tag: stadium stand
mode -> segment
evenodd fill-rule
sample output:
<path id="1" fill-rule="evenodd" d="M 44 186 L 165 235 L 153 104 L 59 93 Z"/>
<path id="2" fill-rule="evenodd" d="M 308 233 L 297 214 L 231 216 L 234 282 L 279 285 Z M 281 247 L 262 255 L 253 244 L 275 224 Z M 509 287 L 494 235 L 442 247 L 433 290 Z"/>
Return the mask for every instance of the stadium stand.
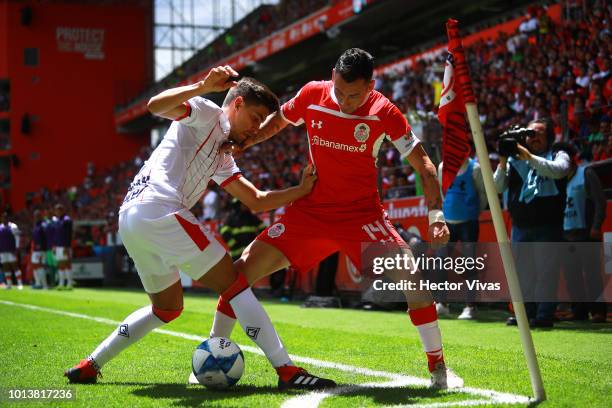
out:
<path id="1" fill-rule="evenodd" d="M 575 145 L 582 161 L 601 161 L 612 157 L 612 133 L 610 129 L 610 101 L 612 97 L 612 76 L 610 72 L 612 49 L 612 5 L 596 1 L 596 6 L 588 10 L 564 8 L 566 14 L 558 25 L 548 18 L 542 7 L 530 7 L 525 10 L 525 20 L 514 35 L 499 34 L 497 38 L 478 42 L 467 48 L 472 80 L 477 94 L 480 117 L 492 159 L 495 155 L 497 135 L 514 124 L 524 125 L 530 120 L 548 116 L 554 120 L 557 140 L 565 140 Z M 26 208 L 11 217 L 25 234 L 22 242 L 27 243 L 32 221 L 31 216 L 34 209 L 49 210 L 56 203 L 65 204 L 74 220 L 106 220 L 106 226 L 95 226 L 85 235 L 76 235 L 76 255 L 93 253 L 93 246 L 104 246 L 109 232 L 116 228 L 116 212 L 133 177 L 153 150 L 146 146 L 135 158 L 107 171 L 97 171 L 92 164 L 83 183 L 65 190 L 50 191 L 45 188 L 29 197 Z M 440 89 L 444 66 L 444 55 L 431 60 L 422 60 L 409 69 L 383 74 L 376 79 L 376 88 L 400 107 L 434 159 L 440 160 L 441 130 L 436 117 L 436 93 Z M 237 161 L 246 176 L 262 189 L 282 188 L 297 183 L 308 154 L 304 128 L 288 127 L 278 136 L 245 152 Z M 381 189 L 384 198 L 391 199 L 419 194 L 418 177 L 390 145 L 383 145 L 379 159 Z M 268 20 L 270 13 L 280 13 L 285 23 L 327 3 L 319 0 L 302 3 L 302 8 L 287 10 L 283 2 L 277 7 L 262 7 L 247 18 Z M 250 42 L 268 34 L 276 28 L 254 30 L 244 41 Z M 221 214 L 230 202 L 228 196 L 221 193 Z M 231 46 L 226 43 L 217 52 L 231 52 Z M 216 53 L 204 65 L 216 60 Z M 285 95 L 283 101 L 293 95 Z"/>
<path id="2" fill-rule="evenodd" d="M 268 36 L 272 33 L 308 15 L 314 11 L 320 9 L 328 4 L 329 0 L 308 0 L 297 2 L 291 2 L 287 0 L 282 0 L 276 5 L 262 5 L 237 22 L 205 47 L 200 50 L 192 57 L 182 65 L 178 67 L 169 75 L 134 100 L 138 100 L 144 97 L 150 97 L 167 88 L 173 86 L 178 82 L 185 80 L 191 76 L 208 68 L 223 58 L 247 47 Z M 116 107 L 120 110 L 124 105 Z"/>

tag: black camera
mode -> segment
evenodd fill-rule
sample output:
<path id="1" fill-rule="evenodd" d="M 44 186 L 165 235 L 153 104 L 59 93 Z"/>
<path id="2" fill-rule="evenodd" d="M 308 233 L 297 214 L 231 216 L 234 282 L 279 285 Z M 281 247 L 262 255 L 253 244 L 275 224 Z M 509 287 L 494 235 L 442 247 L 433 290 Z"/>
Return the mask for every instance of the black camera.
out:
<path id="1" fill-rule="evenodd" d="M 535 133 L 534 129 L 522 128 L 516 126 L 500 134 L 498 142 L 498 152 L 500 156 L 507 157 L 515 157 L 519 155 L 518 147 L 518 143 L 525 147 L 526 147 L 526 137 L 534 137 Z"/>

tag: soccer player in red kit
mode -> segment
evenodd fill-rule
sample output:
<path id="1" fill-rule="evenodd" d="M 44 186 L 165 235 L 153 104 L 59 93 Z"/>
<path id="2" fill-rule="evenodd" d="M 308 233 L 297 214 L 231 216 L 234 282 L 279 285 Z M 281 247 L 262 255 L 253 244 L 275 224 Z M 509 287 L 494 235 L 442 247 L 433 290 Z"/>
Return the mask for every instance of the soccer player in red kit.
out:
<path id="1" fill-rule="evenodd" d="M 248 139 L 243 148 L 263 141 L 273 136 L 289 124 L 306 126 L 310 150 L 310 163 L 317 169 L 318 181 L 311 194 L 295 201 L 280 220 L 261 233 L 235 264 L 240 277 L 251 284 L 260 278 L 290 265 L 304 272 L 325 258 L 338 250 L 345 252 L 356 266 L 361 267 L 361 243 L 391 242 L 397 244 L 398 251 L 407 247 L 387 218 L 378 194 L 376 160 L 381 145 L 385 139 L 390 140 L 421 176 L 429 212 L 429 240 L 435 244 L 445 244 L 450 236 L 441 210 L 442 202 L 435 167 L 420 144 L 400 110 L 380 93 L 374 90 L 373 69 L 373 56 L 360 49 L 353 48 L 344 52 L 337 61 L 330 81 L 317 81 L 306 84 L 295 97 L 283 105 L 280 111 L 269 116 L 258 133 Z M 463 380 L 445 366 L 435 305 L 429 292 L 417 299 L 407 295 L 409 317 L 417 329 L 427 356 L 434 388 L 454 388 L 463 386 Z M 232 309 L 221 296 L 210 336 L 230 336 L 235 320 Z"/>

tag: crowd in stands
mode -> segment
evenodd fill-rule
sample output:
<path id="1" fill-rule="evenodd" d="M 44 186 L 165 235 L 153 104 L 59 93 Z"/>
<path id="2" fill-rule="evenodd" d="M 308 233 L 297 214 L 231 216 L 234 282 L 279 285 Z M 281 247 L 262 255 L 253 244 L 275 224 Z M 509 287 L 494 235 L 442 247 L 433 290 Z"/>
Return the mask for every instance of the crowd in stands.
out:
<path id="1" fill-rule="evenodd" d="M 612 133 L 610 129 L 610 101 L 612 97 L 612 77 L 610 70 L 612 55 L 612 5 L 599 0 L 587 12 L 581 10 L 563 18 L 560 24 L 553 22 L 541 8 L 531 7 L 519 29 L 514 35 L 499 34 L 498 38 L 476 43 L 466 49 L 472 78 L 478 101 L 478 107 L 489 150 L 494 154 L 498 135 L 514 124 L 524 125 L 532 119 L 551 117 L 555 123 L 557 139 L 575 144 L 581 161 L 599 161 L 612 157 Z M 137 157 L 108 171 L 97 171 L 92 163 L 87 170 L 87 176 L 82 184 L 62 191 L 42 190 L 28 199 L 27 208 L 11 217 L 26 234 L 30 231 L 32 211 L 37 208 L 44 210 L 58 202 L 64 204 L 74 220 L 108 220 L 107 226 L 93 227 L 88 239 L 96 245 L 105 245 L 109 232 L 116 231 L 116 213 L 134 176 L 152 150 L 144 147 Z M 436 90 L 440 88 L 444 67 L 444 55 L 430 61 L 421 61 L 409 69 L 383 75 L 376 80 L 376 88 L 391 99 L 405 113 L 415 132 L 429 149 L 439 154 L 441 131 L 436 118 Z M 267 142 L 253 147 L 236 159 L 246 177 L 263 189 L 281 188 L 297 184 L 309 153 L 304 129 L 289 126 L 279 135 Z M 380 150 L 379 165 L 382 169 L 382 185 L 384 198 L 398 198 L 418 193 L 418 175 L 402 162 L 395 150 L 386 145 Z M 286 13 L 305 13 L 322 5 L 326 1 L 303 2 L 303 7 Z M 221 208 L 229 204 L 229 199 L 221 194 Z M 284 10 L 283 2 L 274 10 Z M 263 31 L 253 35 L 265 35 L 271 31 Z M 202 210 L 196 207 L 196 214 Z"/>
<path id="2" fill-rule="evenodd" d="M 117 212 L 125 196 L 127 190 L 135 175 L 153 150 L 149 147 L 143 147 L 137 156 L 133 159 L 119 164 L 111 169 L 103 171 L 97 170 L 92 162 L 87 165 L 86 176 L 81 184 L 65 189 L 52 191 L 45 188 L 27 197 L 25 209 L 11 215 L 10 219 L 17 224 L 22 232 L 24 246 L 28 244 L 33 224 L 33 211 L 39 209 L 48 217 L 52 217 L 52 210 L 55 204 L 62 204 L 67 210 L 69 216 L 76 221 L 75 225 L 84 224 L 84 228 L 74 228 L 74 256 L 89 256 L 94 255 L 94 248 L 107 245 L 114 245 L 117 241 L 116 233 L 117 229 Z"/>
<path id="3" fill-rule="evenodd" d="M 467 48 L 466 52 L 472 81 L 478 101 L 478 108 L 489 151 L 496 152 L 498 135 L 513 125 L 525 125 L 531 120 L 546 117 L 553 118 L 557 141 L 568 141 L 577 147 L 580 161 L 599 161 L 612 157 L 612 134 L 610 130 L 610 103 L 612 96 L 612 76 L 610 72 L 612 49 L 612 7 L 606 2 L 597 1 L 585 13 L 583 8 L 578 8 L 556 25 L 548 16 L 543 8 L 530 7 L 522 24 L 514 35 L 499 34 L 498 38 L 479 42 Z M 396 103 L 406 114 L 413 125 L 422 126 L 423 120 L 437 110 L 432 86 L 438 87 L 442 79 L 445 55 L 432 61 L 421 61 L 409 69 L 385 75 L 377 83 L 377 88 Z M 413 177 L 409 170 L 396 168 L 389 183 L 389 192 L 402 184 L 396 180 Z M 427 141 L 439 145 L 441 131 L 420 133 Z M 385 164 L 391 167 L 402 166 L 397 155 L 385 153 Z"/>

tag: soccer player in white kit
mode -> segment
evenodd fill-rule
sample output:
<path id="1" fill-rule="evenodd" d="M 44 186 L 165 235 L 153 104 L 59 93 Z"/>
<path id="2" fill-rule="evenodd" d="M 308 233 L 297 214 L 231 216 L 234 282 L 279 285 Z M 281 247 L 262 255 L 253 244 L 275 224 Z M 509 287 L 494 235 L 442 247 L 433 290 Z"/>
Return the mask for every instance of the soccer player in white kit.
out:
<path id="1" fill-rule="evenodd" d="M 238 82 L 230 80 L 238 74 L 230 66 L 221 66 L 211 70 L 205 79 L 195 84 L 167 90 L 150 99 L 148 106 L 151 113 L 174 120 L 164 138 L 135 177 L 119 211 L 119 230 L 122 240 L 134 262 L 143 285 L 152 303 L 132 313 L 85 359 L 64 373 L 70 381 L 79 383 L 96 382 L 101 367 L 121 351 L 154 329 L 177 318 L 183 309 L 182 287 L 180 283 L 179 270 L 218 293 L 231 304 L 245 332 L 262 350 L 279 375 L 279 387 L 287 388 L 281 374 L 296 369 L 283 346 L 267 315 L 244 280 L 238 279 L 230 257 L 224 248 L 207 229 L 203 228 L 189 209 L 200 199 L 211 179 L 254 211 L 270 210 L 287 204 L 309 193 L 316 179 L 311 168 L 306 168 L 299 186 L 277 191 L 260 191 L 242 176 L 226 146 L 230 143 L 240 143 L 257 132 L 264 119 L 279 108 L 277 97 L 264 85 L 253 79 L 244 78 Z M 333 381 L 317 377 L 299 368 L 299 373 L 313 378 L 307 384 L 291 387 L 310 389 L 336 386 Z M 198 95 L 230 89 L 221 107 Z"/>

